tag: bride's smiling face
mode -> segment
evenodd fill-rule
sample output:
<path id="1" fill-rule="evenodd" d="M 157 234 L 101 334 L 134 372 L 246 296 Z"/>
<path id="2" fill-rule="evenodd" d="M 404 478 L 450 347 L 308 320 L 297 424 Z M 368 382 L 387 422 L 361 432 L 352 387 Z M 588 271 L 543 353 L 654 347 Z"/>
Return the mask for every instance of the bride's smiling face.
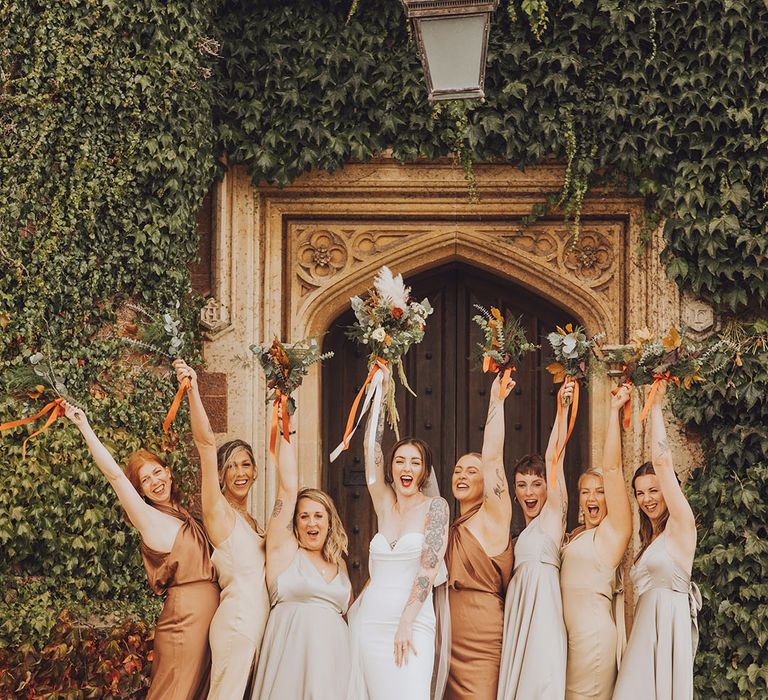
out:
<path id="1" fill-rule="evenodd" d="M 393 455 L 392 466 L 393 487 L 397 493 L 408 496 L 419 492 L 426 466 L 421 452 L 415 444 L 404 444 L 399 447 Z"/>

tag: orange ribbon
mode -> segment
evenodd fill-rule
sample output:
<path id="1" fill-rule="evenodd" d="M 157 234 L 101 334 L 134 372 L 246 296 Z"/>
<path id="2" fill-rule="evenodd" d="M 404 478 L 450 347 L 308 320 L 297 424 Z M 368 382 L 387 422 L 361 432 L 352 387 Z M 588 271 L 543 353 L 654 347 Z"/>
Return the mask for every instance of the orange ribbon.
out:
<path id="1" fill-rule="evenodd" d="M 672 377 L 669 371 L 668 371 L 663 374 L 654 374 L 654 381 L 652 385 L 645 404 L 640 415 L 640 419 L 641 423 L 644 422 L 648 415 L 652 406 L 657 392 L 662 381 L 676 381 L 677 377 Z"/>
<path id="2" fill-rule="evenodd" d="M 380 364 L 387 365 L 388 361 L 382 358 L 378 357 L 371 367 L 368 375 L 355 398 L 351 407 L 342 440 L 343 450 L 348 449 L 355 422 L 355 418 L 361 400 L 364 394 L 366 388 L 370 383 L 376 373 L 381 370 Z"/>
<path id="3" fill-rule="evenodd" d="M 631 410 L 631 392 L 629 398 L 623 406 L 622 410 L 623 422 L 623 429 L 628 430 L 630 426 Z M 631 380 L 627 380 L 619 386 L 612 390 L 611 394 L 614 396 L 618 393 L 621 388 L 626 387 L 631 391 L 633 384 Z"/>
<path id="4" fill-rule="evenodd" d="M 39 412 L 33 416 L 0 424 L 0 431 L 17 427 L 34 421 L 47 414 L 50 414 L 42 428 L 25 438 L 22 444 L 22 458 L 24 459 L 26 455 L 26 446 L 28 441 L 47 430 L 53 422 L 65 414 L 65 410 L 63 406 L 64 398 L 57 398 L 49 403 Z"/>
<path id="5" fill-rule="evenodd" d="M 163 423 L 164 432 L 169 432 L 170 427 L 176 416 L 184 394 L 190 387 L 190 382 L 188 378 L 184 377 L 181 382 L 171 405 Z"/>
<path id="6" fill-rule="evenodd" d="M 273 402 L 273 407 L 271 424 L 269 452 L 273 462 L 277 466 L 277 458 L 276 453 L 278 429 L 278 423 L 280 422 L 282 426 L 282 435 L 286 442 L 290 442 L 290 417 L 288 413 L 288 395 L 283 394 L 279 389 L 275 389 L 275 398 Z"/>
<path id="7" fill-rule="evenodd" d="M 511 373 L 517 369 L 513 366 L 508 366 L 503 372 L 501 380 L 499 398 L 503 400 L 508 386 L 511 380 Z M 483 373 L 494 372 L 499 373 L 501 370 L 500 366 L 490 356 L 485 355 L 483 359 Z"/>
<path id="8" fill-rule="evenodd" d="M 555 443 L 551 476 L 552 487 L 556 486 L 557 482 L 557 464 L 564 451 L 573 430 L 578 410 L 580 385 L 578 381 L 568 376 L 565 381 L 574 383 L 573 395 L 571 402 L 571 412 L 569 425 L 565 439 L 562 445 L 559 445 L 560 426 L 563 420 L 563 415 L 566 411 L 566 407 L 563 403 L 561 395 L 558 393 L 556 428 L 556 439 Z"/>

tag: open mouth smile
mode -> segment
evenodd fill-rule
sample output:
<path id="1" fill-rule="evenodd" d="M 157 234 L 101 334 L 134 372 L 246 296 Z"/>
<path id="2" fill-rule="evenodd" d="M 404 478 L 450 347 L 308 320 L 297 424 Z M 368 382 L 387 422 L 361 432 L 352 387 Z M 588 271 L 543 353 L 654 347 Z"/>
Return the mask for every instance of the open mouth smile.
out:
<path id="1" fill-rule="evenodd" d="M 597 506 L 587 506 L 587 511 L 591 518 L 592 517 L 597 517 L 597 516 L 599 512 L 599 507 Z"/>
<path id="2" fill-rule="evenodd" d="M 234 481 L 234 485 L 241 488 L 247 485 L 248 484 L 248 480 L 247 478 L 243 478 L 241 479 L 237 479 Z"/>
<path id="3" fill-rule="evenodd" d="M 527 499 L 523 501 L 527 509 L 532 509 L 536 507 L 538 503 L 538 499 Z"/>
<path id="4" fill-rule="evenodd" d="M 408 488 L 412 485 L 413 481 L 413 477 L 409 475 L 401 475 L 400 480 L 401 484 L 404 488 Z"/>

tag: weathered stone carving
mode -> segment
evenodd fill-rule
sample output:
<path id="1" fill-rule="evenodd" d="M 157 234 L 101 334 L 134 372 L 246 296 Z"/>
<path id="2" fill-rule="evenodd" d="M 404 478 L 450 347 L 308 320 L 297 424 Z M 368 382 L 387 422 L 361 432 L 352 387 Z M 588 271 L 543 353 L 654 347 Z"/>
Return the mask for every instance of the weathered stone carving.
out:
<path id="1" fill-rule="evenodd" d="M 681 299 L 681 322 L 692 330 L 698 333 L 704 333 L 714 328 L 715 321 L 714 311 L 711 306 L 707 304 L 703 301 L 686 292 Z"/>
<path id="2" fill-rule="evenodd" d="M 200 311 L 200 324 L 208 333 L 215 333 L 227 327 L 230 321 L 229 313 L 226 306 L 214 297 L 210 297 Z"/>
<path id="3" fill-rule="evenodd" d="M 614 255 L 611 242 L 601 232 L 583 232 L 575 243 L 572 235 L 566 244 L 563 260 L 564 267 L 573 272 L 580 279 L 590 284 L 594 283 L 613 271 Z"/>
<path id="4" fill-rule="evenodd" d="M 307 228 L 300 234 L 297 255 L 297 261 L 311 279 L 320 284 L 346 267 L 348 256 L 348 252 L 344 240 L 338 235 L 330 230 L 319 228 Z"/>

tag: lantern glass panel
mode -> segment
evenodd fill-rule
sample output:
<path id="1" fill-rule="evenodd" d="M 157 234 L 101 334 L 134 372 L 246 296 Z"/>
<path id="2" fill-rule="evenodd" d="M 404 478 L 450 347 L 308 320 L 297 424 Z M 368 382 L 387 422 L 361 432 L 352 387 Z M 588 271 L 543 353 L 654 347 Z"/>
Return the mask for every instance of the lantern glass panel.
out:
<path id="1" fill-rule="evenodd" d="M 422 40 L 432 84 L 432 90 L 437 93 L 444 92 L 477 91 L 481 90 L 482 61 L 484 54 L 485 29 L 488 16 L 481 14 L 456 17 L 424 18 L 419 20 Z"/>

